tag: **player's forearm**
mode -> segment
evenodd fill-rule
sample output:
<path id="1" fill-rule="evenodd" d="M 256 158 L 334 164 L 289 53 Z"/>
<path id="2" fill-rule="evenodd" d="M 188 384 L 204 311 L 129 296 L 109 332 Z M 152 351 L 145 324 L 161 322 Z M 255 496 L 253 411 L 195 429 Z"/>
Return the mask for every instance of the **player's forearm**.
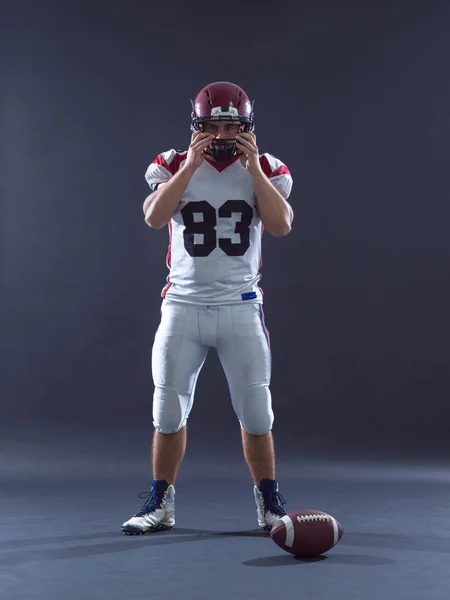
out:
<path id="1" fill-rule="evenodd" d="M 271 234 L 277 237 L 287 235 L 291 230 L 291 225 L 293 218 L 293 212 L 290 206 L 282 196 L 271 183 L 263 172 L 252 177 L 256 198 L 256 204 L 259 215 L 264 226 Z"/>
<path id="2" fill-rule="evenodd" d="M 159 229 L 165 226 L 170 220 L 176 210 L 187 187 L 194 171 L 183 166 L 169 181 L 147 197 L 144 202 L 143 209 L 146 224 L 155 229 Z"/>

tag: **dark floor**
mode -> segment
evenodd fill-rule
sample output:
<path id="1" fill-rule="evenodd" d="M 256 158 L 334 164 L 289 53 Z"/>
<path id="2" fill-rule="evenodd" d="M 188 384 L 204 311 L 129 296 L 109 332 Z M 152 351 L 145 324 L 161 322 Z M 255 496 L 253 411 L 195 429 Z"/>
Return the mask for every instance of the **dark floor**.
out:
<path id="1" fill-rule="evenodd" d="M 288 509 L 313 508 L 329 512 L 342 523 L 345 533 L 339 544 L 325 556 L 312 562 L 298 560 L 280 550 L 268 536 L 257 529 L 252 485 L 242 461 L 222 462 L 187 458 L 176 486 L 177 526 L 171 531 L 140 537 L 122 536 L 120 524 L 142 505 L 136 494 L 148 488 L 149 479 L 144 456 L 112 463 L 97 455 L 88 456 L 79 443 L 66 458 L 37 446 L 32 450 L 36 460 L 33 467 L 29 448 L 11 454 L 12 444 L 2 449 L 0 505 L 2 529 L 0 539 L 0 597 L 5 600 L 64 599 L 201 599 L 287 598 L 361 600 L 448 600 L 450 596 L 450 469 L 428 466 L 362 465 L 304 460 L 302 464 L 279 461 L 278 478 Z"/>

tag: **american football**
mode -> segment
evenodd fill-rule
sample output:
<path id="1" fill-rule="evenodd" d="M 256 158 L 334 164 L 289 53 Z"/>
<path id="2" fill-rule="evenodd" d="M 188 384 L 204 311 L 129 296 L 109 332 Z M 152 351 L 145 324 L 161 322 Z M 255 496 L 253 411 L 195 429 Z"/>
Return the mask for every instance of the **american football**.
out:
<path id="1" fill-rule="evenodd" d="M 270 532 L 270 536 L 277 545 L 284 550 L 298 557 L 312 557 L 317 556 L 326 552 L 335 546 L 342 537 L 343 533 L 343 529 L 340 523 L 330 515 L 321 511 L 309 509 L 304 509 L 291 512 L 279 520 L 272 528 Z"/>

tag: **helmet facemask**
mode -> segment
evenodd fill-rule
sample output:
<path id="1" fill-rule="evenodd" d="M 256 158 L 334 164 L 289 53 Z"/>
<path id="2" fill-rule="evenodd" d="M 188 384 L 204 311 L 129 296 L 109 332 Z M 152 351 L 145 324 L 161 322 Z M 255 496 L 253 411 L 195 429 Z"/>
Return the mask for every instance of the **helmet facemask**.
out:
<path id="1" fill-rule="evenodd" d="M 240 124 L 239 133 L 252 131 L 254 127 L 253 121 L 245 117 L 240 117 L 237 110 L 232 107 L 224 106 L 226 107 L 216 107 L 211 109 L 211 116 L 205 117 L 196 117 L 193 110 L 192 117 L 191 131 L 203 131 L 204 123 L 213 121 L 225 121 Z M 213 139 L 211 143 L 212 147 L 206 148 L 203 152 L 212 157 L 215 161 L 223 163 L 230 161 L 236 156 L 240 156 L 244 153 L 238 151 L 236 144 L 236 138 L 223 138 L 219 139 Z"/>

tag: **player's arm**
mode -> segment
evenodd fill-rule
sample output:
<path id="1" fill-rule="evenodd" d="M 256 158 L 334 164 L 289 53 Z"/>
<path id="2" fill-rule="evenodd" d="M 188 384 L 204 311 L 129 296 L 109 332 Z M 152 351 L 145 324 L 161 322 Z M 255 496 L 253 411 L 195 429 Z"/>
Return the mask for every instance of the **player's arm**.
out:
<path id="1" fill-rule="evenodd" d="M 237 135 L 237 147 L 242 153 L 241 162 L 251 175 L 256 198 L 256 207 L 265 229 L 275 236 L 279 237 L 287 235 L 291 230 L 291 225 L 293 218 L 293 212 L 291 207 L 284 197 L 274 186 L 261 168 L 259 153 L 256 141 L 256 135 L 252 132 L 244 132 Z"/>
<path id="2" fill-rule="evenodd" d="M 204 159 L 204 151 L 211 142 L 215 135 L 197 131 L 192 136 L 186 160 L 183 166 L 169 181 L 158 184 L 157 189 L 146 198 L 143 205 L 143 210 L 145 217 L 145 222 L 152 228 L 159 229 L 165 226 L 170 220 L 177 208 L 194 172 L 202 163 Z"/>
<path id="3" fill-rule="evenodd" d="M 167 182 L 159 183 L 155 192 L 151 193 L 145 200 L 143 205 L 143 209 L 146 224 L 155 229 L 159 229 L 165 226 L 170 220 L 180 202 L 186 188 L 193 174 L 193 170 L 184 166 Z"/>
<path id="4" fill-rule="evenodd" d="M 264 173 L 261 171 L 252 175 L 253 184 L 255 192 L 257 210 L 265 229 L 273 235 L 279 237 L 287 235 L 291 230 L 291 226 L 293 219 L 293 211 L 290 205 L 273 185 Z"/>

